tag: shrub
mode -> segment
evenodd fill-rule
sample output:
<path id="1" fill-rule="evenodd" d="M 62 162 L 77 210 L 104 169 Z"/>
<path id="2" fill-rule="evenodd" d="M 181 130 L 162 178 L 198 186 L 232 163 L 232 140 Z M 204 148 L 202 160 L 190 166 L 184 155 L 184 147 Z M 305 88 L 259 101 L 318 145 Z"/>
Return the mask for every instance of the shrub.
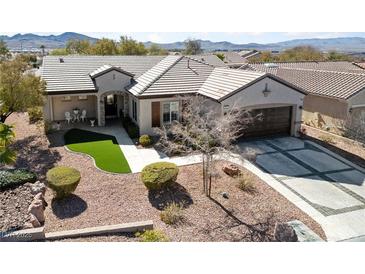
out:
<path id="1" fill-rule="evenodd" d="M 148 135 L 143 135 L 139 137 L 139 143 L 144 147 L 150 146 L 152 144 L 152 140 L 150 136 Z"/>
<path id="2" fill-rule="evenodd" d="M 157 162 L 151 164 L 144 167 L 141 173 L 141 177 L 142 181 L 149 190 L 157 190 L 169 186 L 175 182 L 179 171 L 177 166 L 175 164 L 166 162 Z"/>
<path id="3" fill-rule="evenodd" d="M 130 138 L 133 139 L 138 138 L 139 136 L 139 129 L 137 125 L 133 123 L 133 124 L 128 125 L 127 128 L 127 132 Z"/>
<path id="4" fill-rule="evenodd" d="M 35 123 L 43 119 L 43 112 L 41 107 L 32 107 L 27 110 L 29 117 L 30 124 L 31 123 Z"/>
<path id="5" fill-rule="evenodd" d="M 157 230 L 149 230 L 142 232 L 143 233 L 137 232 L 135 235 L 139 238 L 141 242 L 168 242 L 169 240 L 169 239 L 165 234 L 164 232 Z"/>
<path id="6" fill-rule="evenodd" d="M 161 212 L 160 217 L 163 222 L 170 225 L 176 224 L 182 221 L 183 219 L 183 206 L 174 202 L 165 207 L 163 211 Z"/>
<path id="7" fill-rule="evenodd" d="M 55 193 L 55 199 L 61 199 L 68 196 L 73 192 L 74 192 L 81 178 L 80 172 L 73 168 L 60 166 L 51 169 L 47 172 L 46 177 L 47 177 L 48 185 Z"/>
<path id="8" fill-rule="evenodd" d="M 12 187 L 18 186 L 25 183 L 29 182 L 30 183 L 34 183 L 37 179 L 37 178 L 36 174 L 27 170 L 23 169 L 11 169 L 7 170 L 1 170 L 0 173 L 0 188 L 1 190 Z"/>
<path id="9" fill-rule="evenodd" d="M 326 143 L 333 144 L 335 143 L 334 138 L 330 136 L 326 135 L 323 135 L 319 136 L 319 139 L 324 142 Z"/>
<path id="10" fill-rule="evenodd" d="M 253 181 L 253 176 L 248 174 L 242 173 L 244 174 L 242 174 L 236 178 L 237 183 L 237 187 L 242 190 L 248 192 L 252 192 L 256 189 L 255 188 Z"/>

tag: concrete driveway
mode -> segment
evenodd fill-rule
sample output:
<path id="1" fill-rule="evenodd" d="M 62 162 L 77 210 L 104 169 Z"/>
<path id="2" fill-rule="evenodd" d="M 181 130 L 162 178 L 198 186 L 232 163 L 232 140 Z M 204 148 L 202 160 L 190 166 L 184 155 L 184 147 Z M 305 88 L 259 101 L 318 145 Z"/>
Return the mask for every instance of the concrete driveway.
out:
<path id="1" fill-rule="evenodd" d="M 282 137 L 280 138 L 270 138 L 244 142 L 240 143 L 241 148 L 245 149 L 249 148 L 255 150 L 257 155 L 254 165 L 259 169 L 250 169 L 317 221 L 321 225 L 330 241 L 336 241 L 360 238 L 365 236 L 365 170 L 322 147 L 314 143 L 291 137 Z"/>

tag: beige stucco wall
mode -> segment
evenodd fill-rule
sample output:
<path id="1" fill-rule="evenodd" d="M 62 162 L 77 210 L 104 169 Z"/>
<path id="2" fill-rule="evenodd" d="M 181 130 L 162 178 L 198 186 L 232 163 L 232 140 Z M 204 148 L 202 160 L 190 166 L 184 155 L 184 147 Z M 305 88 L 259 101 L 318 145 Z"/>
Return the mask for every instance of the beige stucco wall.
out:
<path id="1" fill-rule="evenodd" d="M 292 135 L 297 135 L 302 121 L 302 109 L 299 107 L 303 106 L 304 94 L 293 89 L 270 78 L 264 78 L 264 79 L 235 94 L 221 102 L 223 109 L 237 108 L 252 109 L 266 108 L 286 106 L 293 106 L 292 121 Z M 267 83 L 267 89 L 271 91 L 266 98 L 263 92 Z"/>
<path id="2" fill-rule="evenodd" d="M 72 112 L 73 109 L 77 107 L 81 110 L 86 110 L 87 112 L 87 117 L 89 118 L 93 118 L 97 117 L 96 106 L 96 98 L 98 98 L 94 95 L 88 95 L 86 100 L 80 100 L 79 101 L 78 96 L 71 96 L 71 101 L 62 101 L 63 96 L 48 96 L 52 102 L 52 106 L 49 108 L 53 110 L 53 120 L 50 116 L 50 120 L 57 121 L 66 119 L 65 118 L 65 111 Z"/>
<path id="3" fill-rule="evenodd" d="M 332 98 L 313 95 L 307 95 L 304 100 L 303 115 L 303 119 L 304 123 L 312 126 L 320 128 L 333 129 L 337 126 L 340 121 L 346 119 L 348 114 L 348 103 L 343 100 L 332 99 Z"/>
<path id="4" fill-rule="evenodd" d="M 95 82 L 96 86 L 98 89 L 98 93 L 102 94 L 101 93 L 109 91 L 124 91 L 125 86 L 129 85 L 130 83 L 131 77 L 121 73 L 117 71 L 111 71 L 109 72 L 104 74 L 96 78 L 95 77 Z"/>

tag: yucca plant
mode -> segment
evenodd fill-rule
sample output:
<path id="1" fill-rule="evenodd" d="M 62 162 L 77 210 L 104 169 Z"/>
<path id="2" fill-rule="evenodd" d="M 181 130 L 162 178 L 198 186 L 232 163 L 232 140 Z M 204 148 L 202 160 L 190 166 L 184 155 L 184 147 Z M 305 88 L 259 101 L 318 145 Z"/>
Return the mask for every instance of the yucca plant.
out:
<path id="1" fill-rule="evenodd" d="M 3 164 L 12 164 L 14 163 L 16 159 L 16 155 L 14 151 L 8 147 L 13 142 L 15 135 L 15 134 L 13 130 L 13 126 L 2 123 L 0 123 L 0 163 Z"/>

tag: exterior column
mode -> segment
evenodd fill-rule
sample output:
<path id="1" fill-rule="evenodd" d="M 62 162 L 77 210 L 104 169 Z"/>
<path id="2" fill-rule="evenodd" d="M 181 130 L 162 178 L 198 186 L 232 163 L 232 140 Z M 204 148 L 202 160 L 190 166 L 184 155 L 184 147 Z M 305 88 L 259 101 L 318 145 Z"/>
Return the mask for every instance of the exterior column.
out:
<path id="1" fill-rule="evenodd" d="M 97 96 L 97 104 L 98 122 L 98 126 L 105 126 L 105 114 L 104 97 L 102 96 Z"/>

